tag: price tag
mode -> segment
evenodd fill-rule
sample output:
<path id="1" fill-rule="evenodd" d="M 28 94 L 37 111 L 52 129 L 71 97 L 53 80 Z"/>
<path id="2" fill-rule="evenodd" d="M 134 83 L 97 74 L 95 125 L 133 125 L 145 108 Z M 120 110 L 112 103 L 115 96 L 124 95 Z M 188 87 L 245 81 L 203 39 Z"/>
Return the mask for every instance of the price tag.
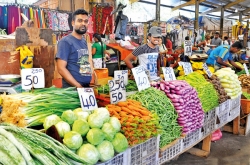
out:
<path id="1" fill-rule="evenodd" d="M 114 80 L 109 80 L 109 84 L 110 92 L 110 100 L 111 104 L 114 104 L 119 102 L 120 101 L 126 101 L 126 91 L 125 84 L 123 79 L 112 79 Z"/>
<path id="2" fill-rule="evenodd" d="M 249 72 L 247 67 L 245 63 L 243 65 L 247 76 L 249 76 Z"/>
<path id="3" fill-rule="evenodd" d="M 206 63 L 203 63 L 203 68 L 208 76 L 208 77 L 212 77 L 212 74 L 208 67 Z"/>
<path id="4" fill-rule="evenodd" d="M 189 56 L 193 55 L 192 54 L 192 42 L 189 40 L 185 40 L 184 43 L 184 55 Z"/>
<path id="5" fill-rule="evenodd" d="M 125 85 L 129 84 L 128 83 L 128 70 L 117 70 L 119 71 L 114 71 L 114 79 L 119 79 L 117 80 L 122 79 L 123 79 Z"/>
<path id="6" fill-rule="evenodd" d="M 30 68 L 28 69 L 23 69 L 22 68 L 21 73 L 22 89 L 26 90 L 30 90 L 32 87 L 37 88 L 44 88 L 45 86 L 44 69 L 40 68 Z"/>
<path id="7" fill-rule="evenodd" d="M 137 86 L 139 91 L 146 89 L 150 87 L 150 83 L 148 77 L 145 72 L 145 70 L 143 66 L 139 66 L 132 69 L 132 70 Z"/>
<path id="8" fill-rule="evenodd" d="M 162 67 L 163 72 L 165 81 L 169 81 L 176 80 L 176 79 L 173 68 L 171 67 Z"/>
<path id="9" fill-rule="evenodd" d="M 81 104 L 81 106 L 84 112 L 85 111 L 89 111 L 94 110 L 98 108 L 95 96 L 92 88 L 77 88 L 78 93 Z"/>
<path id="10" fill-rule="evenodd" d="M 191 63 L 187 62 L 179 62 L 179 66 L 180 65 L 183 67 L 185 75 L 187 75 L 193 72 L 192 68 Z"/>

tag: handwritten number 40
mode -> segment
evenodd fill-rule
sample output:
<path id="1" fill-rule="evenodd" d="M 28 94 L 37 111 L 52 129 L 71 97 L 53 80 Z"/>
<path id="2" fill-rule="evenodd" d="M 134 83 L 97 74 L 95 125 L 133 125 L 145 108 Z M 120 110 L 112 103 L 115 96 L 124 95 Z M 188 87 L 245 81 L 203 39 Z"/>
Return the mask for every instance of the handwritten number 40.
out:
<path id="1" fill-rule="evenodd" d="M 86 98 L 85 101 L 82 95 L 81 96 L 82 102 L 84 107 L 88 107 L 86 108 L 90 109 L 90 107 L 94 107 L 96 104 L 95 99 L 93 95 L 90 95 L 89 98 Z"/>

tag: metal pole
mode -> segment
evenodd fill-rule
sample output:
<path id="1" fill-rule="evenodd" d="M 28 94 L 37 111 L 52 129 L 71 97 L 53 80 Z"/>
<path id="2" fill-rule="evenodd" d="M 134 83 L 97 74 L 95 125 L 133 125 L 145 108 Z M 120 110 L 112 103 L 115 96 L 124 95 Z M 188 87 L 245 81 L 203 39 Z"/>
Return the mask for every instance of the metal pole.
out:
<path id="1" fill-rule="evenodd" d="M 220 25 L 220 35 L 224 36 L 223 35 L 223 31 L 224 17 L 224 9 L 225 9 L 223 5 L 221 8 L 221 12 Z"/>
<path id="2" fill-rule="evenodd" d="M 197 32 L 199 29 L 198 19 L 199 15 L 199 0 L 195 0 L 195 15 L 194 28 Z"/>
<path id="3" fill-rule="evenodd" d="M 239 12 L 239 22 L 242 23 L 242 12 Z"/>
<path id="4" fill-rule="evenodd" d="M 156 0 L 156 21 L 160 22 L 160 2 L 161 4 L 160 0 Z"/>

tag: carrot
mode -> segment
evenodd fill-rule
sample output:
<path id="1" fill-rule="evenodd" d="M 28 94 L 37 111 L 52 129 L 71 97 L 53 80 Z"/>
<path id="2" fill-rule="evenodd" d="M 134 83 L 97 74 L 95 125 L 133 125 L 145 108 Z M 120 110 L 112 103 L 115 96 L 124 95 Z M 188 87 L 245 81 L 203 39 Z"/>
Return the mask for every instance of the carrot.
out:
<path id="1" fill-rule="evenodd" d="M 133 106 L 129 105 L 128 108 L 132 110 L 138 111 L 140 114 L 144 115 L 148 115 L 151 113 L 148 111 L 142 110 L 138 108 L 135 106 Z"/>
<path id="2" fill-rule="evenodd" d="M 138 114 L 132 111 L 126 107 L 122 107 L 122 109 L 121 107 L 122 111 L 124 111 L 130 114 L 138 116 Z"/>
<path id="3" fill-rule="evenodd" d="M 115 108 L 116 106 L 112 104 L 108 104 L 107 107 L 110 108 Z"/>
<path id="4" fill-rule="evenodd" d="M 142 119 L 146 121 L 149 121 L 151 118 L 152 117 L 146 116 L 142 116 Z"/>
<path id="5" fill-rule="evenodd" d="M 132 103 L 135 104 L 140 105 L 142 104 L 138 101 L 129 99 L 127 101 Z"/>
<path id="6" fill-rule="evenodd" d="M 121 107 L 117 106 L 115 107 L 117 108 L 115 108 L 117 112 L 121 112 Z"/>
<path id="7" fill-rule="evenodd" d="M 129 104 L 128 103 L 127 101 L 121 101 L 123 102 L 118 102 L 117 105 L 121 107 L 125 107 Z"/>

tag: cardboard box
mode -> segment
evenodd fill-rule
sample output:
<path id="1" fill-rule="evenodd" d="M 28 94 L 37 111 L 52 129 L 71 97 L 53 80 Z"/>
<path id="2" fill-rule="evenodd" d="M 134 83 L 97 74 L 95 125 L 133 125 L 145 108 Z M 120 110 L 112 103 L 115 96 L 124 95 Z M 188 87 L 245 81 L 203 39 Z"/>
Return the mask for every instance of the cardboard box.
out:
<path id="1" fill-rule="evenodd" d="M 15 51 L 16 48 L 16 44 L 15 37 L 12 36 L 12 37 L 1 35 L 0 36 L 0 52 L 10 52 Z"/>

